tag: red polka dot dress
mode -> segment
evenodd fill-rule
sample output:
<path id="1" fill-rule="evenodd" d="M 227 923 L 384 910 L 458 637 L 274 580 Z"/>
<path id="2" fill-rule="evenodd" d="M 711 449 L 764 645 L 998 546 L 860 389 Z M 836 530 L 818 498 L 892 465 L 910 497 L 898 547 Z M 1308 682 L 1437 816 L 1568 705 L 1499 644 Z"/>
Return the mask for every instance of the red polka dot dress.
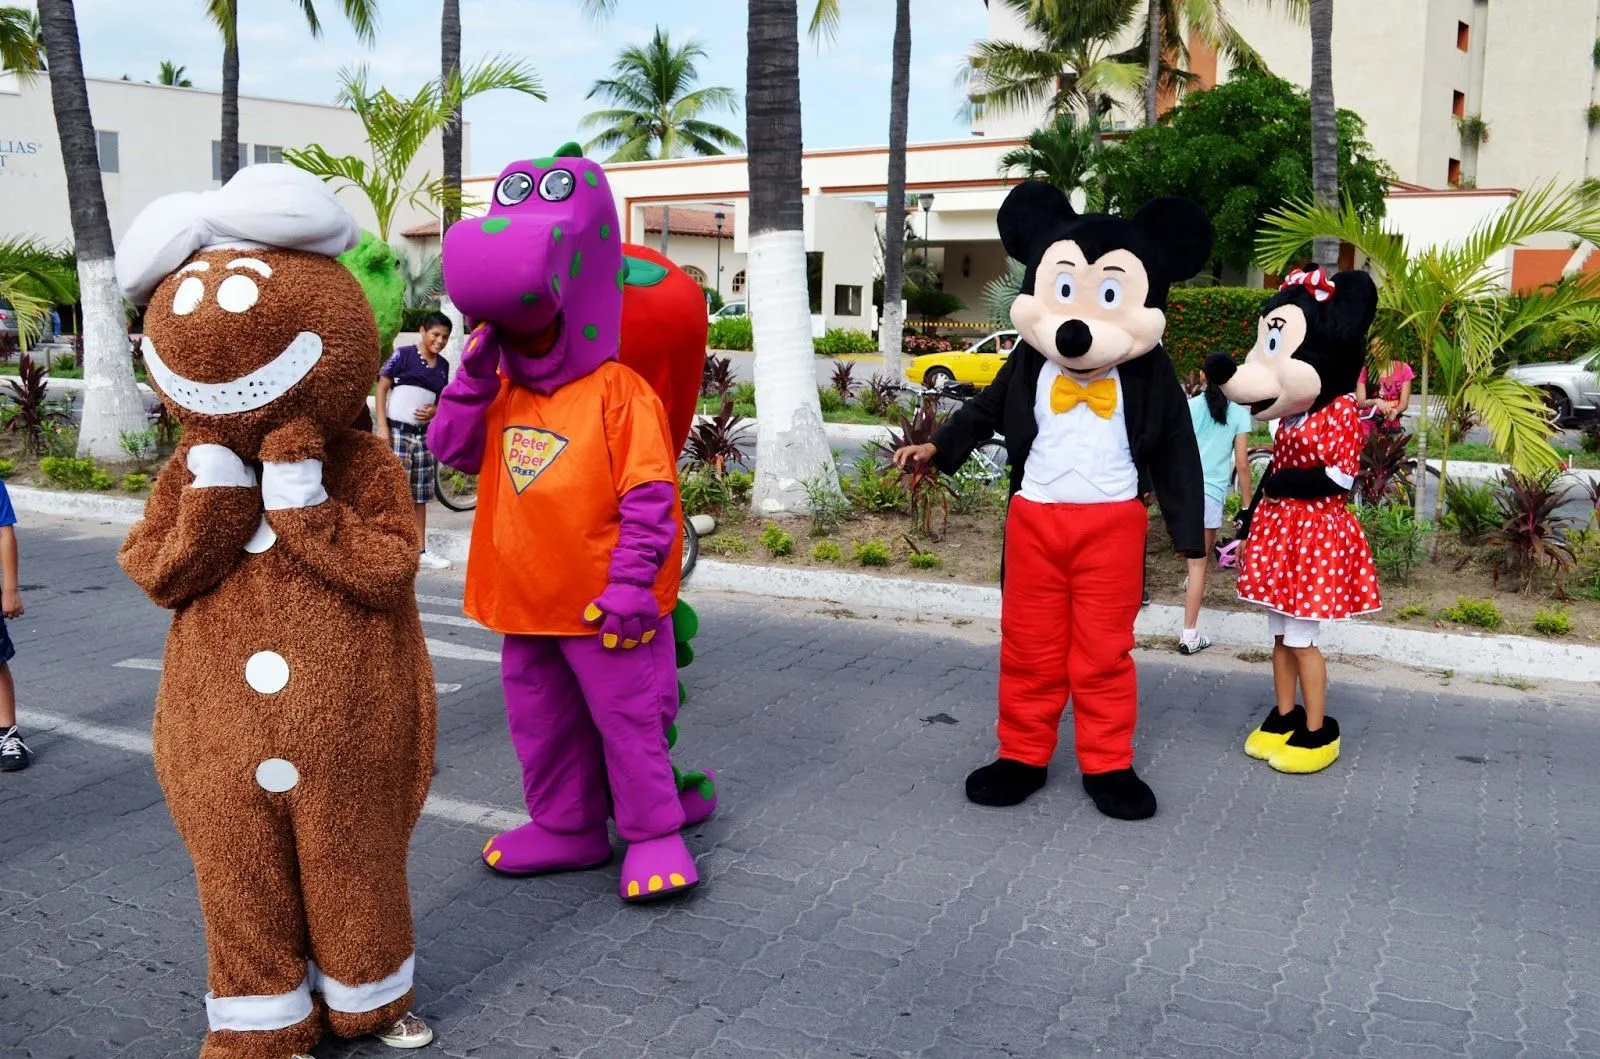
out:
<path id="1" fill-rule="evenodd" d="M 1358 520 L 1348 509 L 1346 493 L 1318 499 L 1263 498 L 1252 519 L 1245 558 L 1238 582 L 1238 597 L 1291 617 L 1319 621 L 1339 621 L 1381 609 L 1376 571 L 1369 546 Z M 1328 467 L 1352 478 L 1358 473 L 1363 436 L 1355 399 L 1347 394 L 1291 426 L 1286 419 L 1277 433 L 1274 446 L 1273 470 Z"/>

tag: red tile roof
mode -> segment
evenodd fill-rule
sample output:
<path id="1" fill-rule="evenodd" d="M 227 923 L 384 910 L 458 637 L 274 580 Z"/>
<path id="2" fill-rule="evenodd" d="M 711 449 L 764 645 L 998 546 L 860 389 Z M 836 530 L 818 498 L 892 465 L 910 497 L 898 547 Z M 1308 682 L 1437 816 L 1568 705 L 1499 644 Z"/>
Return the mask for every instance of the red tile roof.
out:
<path id="1" fill-rule="evenodd" d="M 715 216 L 716 210 L 693 209 L 682 207 L 670 207 L 670 235 L 697 236 L 713 238 L 718 234 Z M 643 211 L 645 232 L 661 232 L 663 207 L 647 207 Z M 722 229 L 723 237 L 731 238 L 733 234 L 733 214 L 731 209 L 722 209 L 725 216 Z"/>
<path id="2" fill-rule="evenodd" d="M 427 222 L 402 230 L 400 236 L 408 238 L 437 238 L 440 233 L 440 226 L 437 220 Z"/>

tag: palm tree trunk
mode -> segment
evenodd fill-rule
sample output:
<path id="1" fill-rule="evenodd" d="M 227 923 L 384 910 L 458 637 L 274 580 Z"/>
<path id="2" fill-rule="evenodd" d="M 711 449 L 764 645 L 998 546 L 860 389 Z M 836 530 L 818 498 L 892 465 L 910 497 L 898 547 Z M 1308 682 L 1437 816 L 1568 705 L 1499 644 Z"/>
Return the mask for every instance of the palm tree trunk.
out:
<path id="1" fill-rule="evenodd" d="M 112 462 L 122 459 L 121 434 L 140 432 L 147 426 L 142 399 L 136 385 L 121 294 L 115 277 L 112 238 L 100 173 L 95 131 L 84 76 L 73 0 L 40 0 L 38 8 L 42 31 L 50 59 L 50 80 L 53 108 L 62 151 L 76 253 L 83 318 L 85 389 L 77 455 Z"/>
<path id="2" fill-rule="evenodd" d="M 1145 121 L 1147 126 L 1154 126 L 1158 119 L 1158 93 L 1161 58 L 1161 49 L 1160 45 L 1162 22 L 1161 0 L 1149 0 L 1148 9 L 1148 26 L 1149 52 L 1147 62 L 1147 78 L 1145 88 Z"/>
<path id="3" fill-rule="evenodd" d="M 1309 18 L 1311 34 L 1311 71 L 1310 94 L 1311 103 L 1313 188 L 1315 201 L 1336 210 L 1339 202 L 1338 165 L 1338 134 L 1332 74 L 1331 43 L 1334 0 L 1310 0 Z M 1322 236 L 1314 241 L 1313 258 L 1329 271 L 1338 266 L 1339 240 Z"/>
<path id="4" fill-rule="evenodd" d="M 806 509 L 805 482 L 819 479 L 837 486 L 837 474 L 823 428 L 815 374 L 803 226 L 801 109 L 798 68 L 799 39 L 796 0 L 749 0 L 747 59 L 747 130 L 750 195 L 748 274 L 749 309 L 755 340 L 754 372 L 758 406 L 757 475 L 751 505 L 762 514 Z"/>
<path id="5" fill-rule="evenodd" d="M 896 0 L 896 19 L 893 39 L 885 238 L 882 320 L 879 338 L 886 377 L 898 383 L 902 378 L 904 258 L 906 183 L 910 64 L 912 51 L 910 0 Z"/>
<path id="6" fill-rule="evenodd" d="M 443 153 L 443 177 L 447 194 L 442 220 L 440 235 L 442 240 L 445 230 L 461 217 L 460 198 L 462 187 L 463 153 L 463 128 L 462 109 L 458 104 L 442 131 Z M 461 28 L 459 0 L 443 0 L 441 28 L 441 93 L 460 70 Z"/>
<path id="7" fill-rule="evenodd" d="M 222 89 L 222 111 L 220 141 L 220 174 L 222 183 L 226 183 L 237 173 L 239 153 L 239 65 L 237 0 L 229 0 L 228 11 L 229 25 L 224 31 L 224 47 Z"/>

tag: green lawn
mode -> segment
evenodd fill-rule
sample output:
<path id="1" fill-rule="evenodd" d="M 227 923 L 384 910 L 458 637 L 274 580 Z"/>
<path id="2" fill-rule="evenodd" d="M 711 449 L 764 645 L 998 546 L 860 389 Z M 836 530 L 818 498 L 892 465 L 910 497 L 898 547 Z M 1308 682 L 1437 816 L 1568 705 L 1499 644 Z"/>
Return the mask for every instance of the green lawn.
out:
<path id="1" fill-rule="evenodd" d="M 1491 445 L 1479 443 L 1457 443 L 1450 446 L 1449 457 L 1451 461 L 1494 463 L 1505 463 L 1505 457 Z M 1600 455 L 1589 453 L 1560 446 L 1555 446 L 1557 453 L 1577 468 L 1592 469 L 1600 468 Z M 1416 441 L 1414 436 L 1408 446 L 1408 452 L 1416 454 Z M 1430 459 L 1438 459 L 1437 451 L 1430 451 Z"/>
<path id="2" fill-rule="evenodd" d="M 862 425 L 890 425 L 892 421 L 880 416 L 874 416 L 853 405 L 840 409 L 823 411 L 824 422 L 843 424 Z M 703 415 L 717 415 L 720 411 L 720 402 L 718 398 L 702 397 L 699 402 L 698 412 Z M 734 414 L 743 418 L 755 418 L 757 414 L 756 405 L 748 402 L 736 402 L 733 408 Z"/>
<path id="3" fill-rule="evenodd" d="M 83 369 L 76 367 L 68 369 L 59 369 L 52 367 L 47 372 L 47 378 L 81 380 L 83 376 Z M 0 376 L 16 377 L 19 371 L 18 364 L 13 361 L 0 364 Z M 135 379 L 141 383 L 146 383 L 148 379 L 145 370 L 140 366 L 135 366 Z"/>

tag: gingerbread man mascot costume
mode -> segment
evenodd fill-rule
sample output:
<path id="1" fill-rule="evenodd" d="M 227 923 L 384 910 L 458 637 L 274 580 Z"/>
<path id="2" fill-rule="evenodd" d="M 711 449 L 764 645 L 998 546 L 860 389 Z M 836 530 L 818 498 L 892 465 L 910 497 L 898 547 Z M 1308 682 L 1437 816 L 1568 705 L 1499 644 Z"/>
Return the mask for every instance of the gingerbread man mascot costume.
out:
<path id="1" fill-rule="evenodd" d="M 379 440 L 351 429 L 381 362 L 373 315 L 354 277 L 334 259 L 358 241 L 358 226 L 319 180 L 287 165 L 246 167 L 221 190 L 157 199 L 133 222 L 118 251 L 117 275 L 130 301 L 147 306 L 144 357 L 152 384 L 185 433 L 118 558 L 129 575 L 157 604 L 173 611 L 153 729 L 155 767 L 174 820 L 194 862 L 209 954 L 205 1059 L 283 1059 L 312 1050 L 327 1028 L 344 1038 L 372 1034 L 395 1048 L 427 1045 L 432 1031 L 412 1015 L 414 946 L 406 872 L 407 845 L 430 783 L 436 725 L 433 680 L 413 590 L 420 546 L 403 471 Z"/>
<path id="2" fill-rule="evenodd" d="M 969 774 L 965 790 L 971 801 L 989 806 L 1015 806 L 1044 786 L 1064 708 L 1072 702 L 1077 754 L 1085 789 L 1101 813 L 1129 821 L 1155 815 L 1156 796 L 1133 768 L 1138 688 L 1133 652 L 1148 519 L 1139 484 L 1152 483 L 1178 555 L 1203 556 L 1203 472 L 1183 391 L 1161 342 L 1169 285 L 1194 275 L 1209 258 L 1213 229 L 1200 207 L 1183 199 L 1155 199 L 1130 219 L 1105 214 L 1078 215 L 1060 189 L 1030 181 L 1010 191 L 997 217 L 1003 245 L 1027 270 L 1010 315 L 1023 338 L 993 383 L 955 414 L 930 445 L 900 451 L 898 461 L 930 459 L 948 475 L 997 430 L 1005 436 L 1011 468 L 1011 497 L 1004 545 L 998 760 Z"/>
<path id="3" fill-rule="evenodd" d="M 647 901 L 686 891 L 700 880 L 680 831 L 714 809 L 710 779 L 682 785 L 667 754 L 679 698 L 675 628 L 683 530 L 674 456 L 691 417 L 704 353 L 704 323 L 694 323 L 689 371 L 636 371 L 619 360 L 625 293 L 634 284 L 671 284 L 675 273 L 655 261 L 626 261 L 614 201 L 601 167 L 568 144 L 549 157 L 514 163 L 498 179 L 487 216 L 460 222 L 444 238 L 444 276 L 452 301 L 477 324 L 429 430 L 430 448 L 449 466 L 479 474 L 479 504 L 469 553 L 465 612 L 503 637 L 502 670 L 508 723 L 523 775 L 529 823 L 491 838 L 482 851 L 485 863 L 502 874 L 525 875 L 599 867 L 612 858 L 608 816 L 627 845 L 618 886 L 624 901 Z M 679 392 L 692 395 L 670 416 L 662 400 Z M 666 345 L 677 330 L 663 325 L 655 341 Z M 701 322 L 704 304 L 697 291 L 692 300 Z"/>

